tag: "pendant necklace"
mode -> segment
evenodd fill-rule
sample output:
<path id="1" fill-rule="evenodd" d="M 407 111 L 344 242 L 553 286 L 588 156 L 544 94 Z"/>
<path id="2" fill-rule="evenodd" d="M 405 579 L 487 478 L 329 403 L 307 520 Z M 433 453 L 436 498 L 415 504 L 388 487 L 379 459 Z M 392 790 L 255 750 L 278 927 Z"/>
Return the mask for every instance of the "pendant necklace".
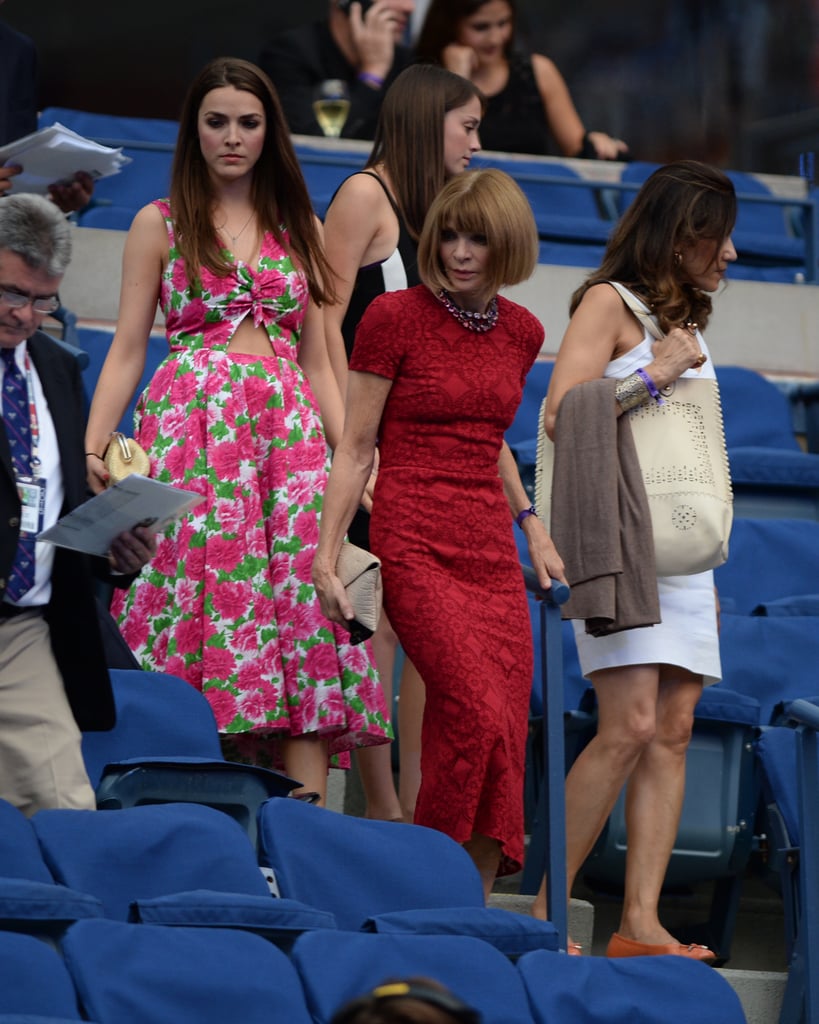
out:
<path id="1" fill-rule="evenodd" d="M 255 215 L 255 211 L 253 211 L 250 216 L 237 234 L 233 235 L 230 231 L 226 229 L 226 220 L 221 227 L 216 230 L 219 232 L 224 231 L 230 239 L 232 247 L 235 247 L 236 243 L 250 223 Z"/>
<path id="2" fill-rule="evenodd" d="M 443 289 L 436 295 L 447 311 L 464 327 L 469 330 L 482 333 L 490 330 L 496 325 L 498 318 L 498 305 L 497 296 L 493 297 L 485 312 L 471 312 L 463 309 L 454 302 L 448 292 Z"/>

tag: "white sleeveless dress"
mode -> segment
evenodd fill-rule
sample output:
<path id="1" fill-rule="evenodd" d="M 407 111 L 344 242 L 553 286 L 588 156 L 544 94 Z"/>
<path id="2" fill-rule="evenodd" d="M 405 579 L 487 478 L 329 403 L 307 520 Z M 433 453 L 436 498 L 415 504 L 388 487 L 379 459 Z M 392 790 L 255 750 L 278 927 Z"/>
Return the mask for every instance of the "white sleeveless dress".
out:
<path id="1" fill-rule="evenodd" d="M 661 622 L 653 626 L 628 630 L 603 637 L 593 637 L 585 632 L 585 623 L 577 619 L 573 623 L 580 664 L 584 677 L 599 669 L 642 664 L 663 664 L 679 666 L 703 677 L 705 685 L 710 685 L 722 678 L 717 627 L 713 572 L 709 571 L 690 576 L 658 577 Z M 653 361 L 652 349 L 653 339 L 647 332 L 642 341 L 629 352 L 608 364 L 604 376 L 608 378 L 623 379 Z M 697 337 L 703 352 L 709 357 L 701 370 L 687 370 L 682 376 L 703 379 L 715 379 L 713 363 L 703 337 L 698 331 Z"/>

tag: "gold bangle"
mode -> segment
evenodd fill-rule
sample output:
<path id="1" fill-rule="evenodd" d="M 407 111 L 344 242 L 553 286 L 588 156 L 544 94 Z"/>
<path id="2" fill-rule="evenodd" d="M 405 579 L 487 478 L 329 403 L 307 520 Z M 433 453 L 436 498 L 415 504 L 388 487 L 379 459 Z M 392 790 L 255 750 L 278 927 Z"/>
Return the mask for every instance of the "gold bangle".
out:
<path id="1" fill-rule="evenodd" d="M 648 388 L 640 375 L 635 372 L 629 376 L 616 382 L 615 389 L 615 399 L 624 412 L 644 403 L 650 396 Z"/>

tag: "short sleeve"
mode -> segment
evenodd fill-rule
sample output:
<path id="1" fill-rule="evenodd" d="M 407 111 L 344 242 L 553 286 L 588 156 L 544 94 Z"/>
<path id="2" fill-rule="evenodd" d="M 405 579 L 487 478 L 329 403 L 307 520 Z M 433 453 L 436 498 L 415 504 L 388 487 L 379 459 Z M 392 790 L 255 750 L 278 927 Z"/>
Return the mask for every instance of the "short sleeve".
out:
<path id="1" fill-rule="evenodd" d="M 405 332 L 400 328 L 413 319 L 408 307 L 411 302 L 409 292 L 394 292 L 381 295 L 374 299 L 366 309 L 357 327 L 349 367 L 351 371 L 367 372 L 393 380 L 397 375 L 405 350 Z"/>

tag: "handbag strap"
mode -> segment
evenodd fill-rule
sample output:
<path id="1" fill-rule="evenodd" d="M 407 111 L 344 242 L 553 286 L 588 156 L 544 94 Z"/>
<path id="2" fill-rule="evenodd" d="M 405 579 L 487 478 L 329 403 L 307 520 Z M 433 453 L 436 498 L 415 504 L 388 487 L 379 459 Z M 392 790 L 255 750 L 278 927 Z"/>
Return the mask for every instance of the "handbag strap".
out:
<path id="1" fill-rule="evenodd" d="M 630 311 L 653 337 L 660 340 L 666 336 L 661 329 L 656 317 L 651 313 L 642 301 L 621 283 L 614 281 L 607 282 L 617 291 Z"/>

